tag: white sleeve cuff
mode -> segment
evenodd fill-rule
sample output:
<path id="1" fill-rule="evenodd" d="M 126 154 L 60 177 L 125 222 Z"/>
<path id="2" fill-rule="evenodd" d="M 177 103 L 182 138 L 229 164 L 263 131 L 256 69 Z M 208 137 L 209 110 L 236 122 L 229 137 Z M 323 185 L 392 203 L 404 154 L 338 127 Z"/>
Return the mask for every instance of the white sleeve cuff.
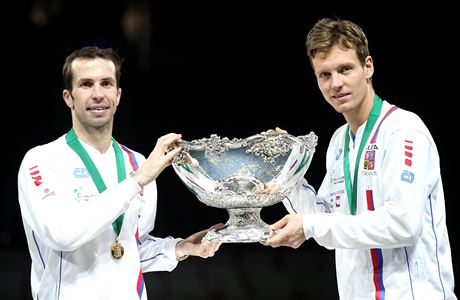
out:
<path id="1" fill-rule="evenodd" d="M 321 214 L 303 214 L 303 227 L 304 235 L 307 240 L 312 237 L 314 237 L 314 228 L 315 224 L 319 221 L 319 219 L 321 216 Z"/>
<path id="2" fill-rule="evenodd" d="M 164 249 L 165 253 L 168 258 L 169 259 L 177 265 L 178 261 L 176 258 L 176 246 L 178 242 L 182 240 L 182 238 L 176 238 L 168 240 L 165 242 Z"/>

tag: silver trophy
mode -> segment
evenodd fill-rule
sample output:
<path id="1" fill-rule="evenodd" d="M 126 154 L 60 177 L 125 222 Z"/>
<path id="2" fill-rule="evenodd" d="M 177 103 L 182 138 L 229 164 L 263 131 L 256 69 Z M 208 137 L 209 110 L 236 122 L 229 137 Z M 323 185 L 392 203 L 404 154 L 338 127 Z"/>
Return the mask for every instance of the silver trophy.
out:
<path id="1" fill-rule="evenodd" d="M 229 219 L 223 227 L 208 232 L 202 241 L 220 241 L 224 243 L 260 242 L 268 238 L 270 233 L 268 224 L 261 219 L 260 214 L 262 208 L 282 201 L 292 190 L 305 174 L 311 162 L 317 143 L 317 136 L 312 132 L 307 135 L 297 137 L 286 133 L 276 133 L 274 129 L 242 139 L 235 139 L 221 138 L 214 134 L 207 138 L 189 141 L 181 140 L 168 150 L 181 146 L 183 150 L 174 160 L 172 165 L 176 173 L 182 181 L 195 195 L 200 201 L 209 206 L 226 209 L 229 214 Z M 270 192 L 265 191 L 270 186 Z"/>

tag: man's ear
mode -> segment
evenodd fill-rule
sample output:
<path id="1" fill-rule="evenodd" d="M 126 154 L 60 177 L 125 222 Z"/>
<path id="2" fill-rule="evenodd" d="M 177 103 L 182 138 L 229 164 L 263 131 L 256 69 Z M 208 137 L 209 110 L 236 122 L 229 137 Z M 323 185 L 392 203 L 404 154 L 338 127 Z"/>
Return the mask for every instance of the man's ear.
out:
<path id="1" fill-rule="evenodd" d="M 63 98 L 66 103 L 67 106 L 72 109 L 74 107 L 73 98 L 70 91 L 66 89 L 64 89 L 63 92 Z"/>
<path id="2" fill-rule="evenodd" d="M 121 98 L 122 90 L 121 88 L 118 88 L 117 93 L 117 99 L 116 106 L 118 106 L 120 102 Z"/>
<path id="3" fill-rule="evenodd" d="M 374 71 L 373 60 L 371 56 L 367 56 L 369 57 L 366 57 L 364 66 L 366 74 L 366 78 L 369 79 L 371 79 L 373 75 Z"/>

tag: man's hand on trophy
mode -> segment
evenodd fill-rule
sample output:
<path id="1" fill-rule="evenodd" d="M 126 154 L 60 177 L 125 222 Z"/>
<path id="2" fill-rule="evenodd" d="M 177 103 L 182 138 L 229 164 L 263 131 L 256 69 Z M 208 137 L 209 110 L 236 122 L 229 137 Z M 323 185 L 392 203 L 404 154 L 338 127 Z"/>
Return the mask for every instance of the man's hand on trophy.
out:
<path id="1" fill-rule="evenodd" d="M 275 130 L 276 133 L 281 134 L 287 134 L 287 131 L 282 129 L 278 127 L 276 127 Z"/>
<path id="2" fill-rule="evenodd" d="M 290 214 L 287 215 L 277 222 L 271 225 L 270 226 L 270 238 L 260 242 L 266 246 L 270 246 L 274 248 L 282 246 L 285 246 L 293 248 L 297 248 L 306 240 L 304 235 L 303 226 L 303 214 Z"/>
<path id="3" fill-rule="evenodd" d="M 168 153 L 174 151 L 178 148 L 181 148 L 181 151 L 172 159 L 172 163 L 179 165 L 191 164 L 195 166 L 199 166 L 199 162 L 189 154 L 190 147 L 191 143 L 187 141 L 180 139 L 173 143 L 166 149 L 166 153 Z"/>
<path id="4" fill-rule="evenodd" d="M 264 189 L 263 189 L 257 192 L 259 193 L 266 194 L 276 194 L 280 189 L 280 185 L 275 183 L 271 184 L 264 183 Z"/>
<path id="5" fill-rule="evenodd" d="M 175 143 L 181 138 L 181 134 L 170 133 L 158 138 L 155 147 L 149 155 L 146 160 L 132 177 L 138 184 L 142 187 L 148 184 L 157 178 L 164 169 L 171 164 L 175 156 L 179 154 L 182 150 L 182 147 L 178 147 L 170 151 L 166 151 L 170 146 L 170 145 Z"/>
<path id="6" fill-rule="evenodd" d="M 287 134 L 287 131 L 282 129 L 278 127 L 275 127 L 275 129 L 269 129 L 266 131 L 261 133 L 264 134 L 272 135 L 279 134 Z"/>
<path id="7" fill-rule="evenodd" d="M 222 227 L 225 224 L 221 223 L 212 226 L 211 228 L 200 231 L 191 235 L 183 240 L 179 241 L 176 245 L 176 258 L 179 262 L 185 259 L 189 256 L 198 256 L 204 258 L 212 257 L 219 248 L 222 243 L 218 241 L 202 242 L 203 237 L 210 231 L 212 231 Z"/>

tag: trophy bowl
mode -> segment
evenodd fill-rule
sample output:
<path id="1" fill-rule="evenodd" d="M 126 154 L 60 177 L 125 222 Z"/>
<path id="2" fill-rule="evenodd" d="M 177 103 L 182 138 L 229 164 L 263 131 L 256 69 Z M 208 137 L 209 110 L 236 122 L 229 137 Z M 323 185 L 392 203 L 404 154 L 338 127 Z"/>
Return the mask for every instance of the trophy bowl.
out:
<path id="1" fill-rule="evenodd" d="M 191 141 L 181 140 L 169 148 L 169 151 L 179 146 L 183 148 L 180 154 L 176 156 L 172 164 L 174 171 L 190 191 L 203 203 L 212 207 L 226 209 L 230 217 L 223 227 L 209 231 L 203 239 L 204 242 L 211 241 L 219 241 L 225 243 L 259 242 L 268 238 L 270 234 L 269 225 L 261 219 L 260 214 L 262 208 L 282 201 L 292 190 L 305 174 L 311 162 L 317 143 L 317 136 L 312 132 L 303 136 L 295 136 L 285 133 L 277 133 L 273 129 L 241 139 L 235 138 L 231 140 L 226 137 L 222 138 L 214 134 L 209 137 Z M 265 188 L 272 187 L 268 193 Z"/>

